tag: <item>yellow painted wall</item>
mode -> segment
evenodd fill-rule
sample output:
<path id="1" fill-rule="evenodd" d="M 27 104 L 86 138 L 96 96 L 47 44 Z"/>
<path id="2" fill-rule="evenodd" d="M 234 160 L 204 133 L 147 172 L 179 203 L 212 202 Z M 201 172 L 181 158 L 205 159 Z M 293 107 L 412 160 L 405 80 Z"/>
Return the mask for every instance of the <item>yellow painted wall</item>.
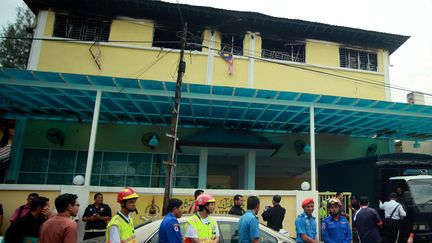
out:
<path id="1" fill-rule="evenodd" d="M 150 47 L 152 45 L 154 25 L 152 21 L 144 21 L 122 20 L 113 20 L 109 37 L 109 41 L 138 41 L 136 42 L 127 42 L 127 44 Z M 139 43 L 142 41 L 146 41 L 149 43 Z"/>
<path id="2" fill-rule="evenodd" d="M 175 81 L 177 76 L 178 53 L 174 52 L 168 53 L 156 49 L 152 50 L 147 50 L 117 47 L 100 45 L 101 63 L 101 70 L 99 70 L 89 51 L 90 44 L 45 41 L 42 45 L 42 51 L 38 66 L 38 70 L 95 75 L 121 77 L 143 79 L 169 81 Z M 207 64 L 207 56 L 186 52 L 185 59 L 187 66 L 184 80 L 186 82 L 202 84 L 205 82 L 205 76 Z M 156 64 L 152 65 L 158 58 L 162 58 Z M 98 52 L 97 48 L 93 47 L 94 52 Z"/>
<path id="3" fill-rule="evenodd" d="M 48 13 L 47 20 L 44 32 L 44 35 L 48 36 L 52 36 L 53 34 L 55 18 L 55 13 L 53 11 L 49 10 Z"/>
<path id="4" fill-rule="evenodd" d="M 293 67 L 308 68 L 321 72 L 327 72 L 382 84 L 384 83 L 382 50 L 377 50 L 378 66 L 378 72 L 362 72 L 339 68 L 339 47 L 337 43 L 329 43 L 311 40 L 306 42 L 306 64 L 324 66 L 319 68 L 292 63 L 287 63 L 292 66 L 282 65 L 256 60 L 254 68 L 254 88 L 261 89 L 299 92 L 371 99 L 385 100 L 385 92 L 383 87 L 367 85 L 348 79 L 340 78 Z M 151 48 L 151 43 L 144 44 L 110 43 L 106 45 L 100 44 L 101 70 L 96 65 L 89 51 L 90 44 L 65 42 L 43 41 L 38 66 L 38 70 L 47 71 L 133 78 L 168 81 L 175 81 L 178 62 L 178 50 L 168 53 L 157 48 Z M 216 54 L 214 61 L 212 85 L 247 87 L 249 59 L 234 58 L 234 75 L 228 75 L 228 64 Z M 142 22 L 135 20 L 115 19 L 111 27 L 110 40 L 152 40 L 153 35 L 152 24 L 151 20 Z M 203 47 L 203 52 L 191 51 L 186 51 L 185 56 L 187 67 L 184 81 L 190 83 L 204 84 L 206 80 L 207 64 L 207 49 Z M 244 40 L 244 54 L 260 56 L 261 46 L 261 36 L 255 32 L 255 53 L 248 52 L 251 42 L 251 33 L 246 33 Z M 54 13 L 49 11 L 45 35 L 50 36 L 54 25 Z M 209 45 L 210 30 L 204 30 L 204 45 Z M 216 32 L 216 49 L 220 49 L 221 33 Z M 143 73 L 141 73 L 159 59 L 156 64 Z M 93 47 L 93 51 L 97 52 L 97 48 Z"/>
<path id="5" fill-rule="evenodd" d="M 58 191 L 24 191 L 4 190 L 0 190 L 0 203 L 3 205 L 4 215 L 2 231 L 4 235 L 6 229 L 10 226 L 9 219 L 16 208 L 26 203 L 27 197 L 30 193 L 34 192 L 42 196 L 49 198 L 50 207 L 53 209 L 55 208 L 54 202 L 55 198 L 61 193 Z"/>
<path id="6" fill-rule="evenodd" d="M 139 213 L 138 215 L 134 215 L 134 221 L 137 226 L 142 223 L 147 219 L 153 218 L 153 217 L 157 218 L 161 217 L 161 214 L 163 202 L 163 195 L 158 195 L 140 194 L 140 197 L 137 201 L 137 209 Z M 285 218 L 283 224 L 284 229 L 288 230 L 291 235 L 295 235 L 295 226 L 294 222 L 296 217 L 296 213 L 295 196 L 282 196 L 281 204 L 286 210 Z M 216 204 L 215 214 L 227 214 L 230 209 L 233 205 L 233 195 L 228 195 L 224 196 L 215 196 Z M 119 205 L 116 201 L 117 194 L 109 192 L 110 193 L 103 193 L 104 197 L 104 203 L 110 205 L 113 213 L 114 213 L 120 209 Z M 258 215 L 260 222 L 266 224 L 262 219 L 261 215 L 266 205 L 271 205 L 272 196 L 261 196 L 257 195 L 260 199 L 260 210 Z M 173 198 L 181 199 L 184 203 L 184 213 L 186 213 L 194 200 L 193 195 L 189 196 L 181 195 L 173 195 Z M 94 191 L 90 195 L 89 204 L 93 202 Z M 148 214 L 151 208 L 156 209 L 156 214 Z M 247 197 L 245 196 L 245 202 L 243 207 L 246 211 L 246 201 Z M 153 200 L 155 204 L 152 204 Z"/>
<path id="7" fill-rule="evenodd" d="M 306 44 L 306 63 L 310 64 L 325 65 L 336 67 L 340 66 L 339 53 L 339 46 L 333 44 L 325 43 L 321 43 L 309 41 Z"/>
<path id="8" fill-rule="evenodd" d="M 289 66 L 275 64 L 263 61 L 255 61 L 254 80 L 255 88 L 260 89 L 266 89 L 297 92 L 338 96 L 362 98 L 368 99 L 385 100 L 385 93 L 383 87 L 372 86 L 361 83 L 357 83 L 353 80 L 338 78 L 324 74 L 308 71 L 301 68 L 306 68 L 322 72 L 326 72 L 338 75 L 348 76 L 354 78 L 366 79 L 372 82 L 384 83 L 384 76 L 379 74 L 373 74 L 347 71 L 343 70 L 334 70 L 322 68 L 306 67 L 302 65 L 290 63 Z"/>

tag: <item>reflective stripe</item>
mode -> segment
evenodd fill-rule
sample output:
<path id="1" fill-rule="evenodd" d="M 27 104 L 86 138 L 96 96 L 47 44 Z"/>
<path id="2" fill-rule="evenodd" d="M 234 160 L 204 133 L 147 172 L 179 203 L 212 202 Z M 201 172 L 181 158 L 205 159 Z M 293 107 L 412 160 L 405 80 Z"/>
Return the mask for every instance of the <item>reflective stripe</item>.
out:
<path id="1" fill-rule="evenodd" d="M 85 232 L 106 232 L 106 229 L 87 229 L 89 230 L 85 230 Z"/>

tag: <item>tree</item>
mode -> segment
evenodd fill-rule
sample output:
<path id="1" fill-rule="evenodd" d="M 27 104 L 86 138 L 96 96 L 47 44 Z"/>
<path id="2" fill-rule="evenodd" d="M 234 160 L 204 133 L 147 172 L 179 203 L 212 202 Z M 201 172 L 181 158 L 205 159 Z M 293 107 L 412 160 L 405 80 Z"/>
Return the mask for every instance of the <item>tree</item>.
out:
<path id="1" fill-rule="evenodd" d="M 35 20 L 35 16 L 27 6 L 23 5 L 24 6 L 17 7 L 17 14 L 16 18 L 15 23 L 10 23 L 5 26 L 3 26 L 0 35 L 2 37 L 0 40 L 0 65 L 4 67 L 26 69 L 31 47 L 32 41 L 24 38 L 32 38 L 33 34 L 32 31 L 32 27 L 34 27 Z"/>

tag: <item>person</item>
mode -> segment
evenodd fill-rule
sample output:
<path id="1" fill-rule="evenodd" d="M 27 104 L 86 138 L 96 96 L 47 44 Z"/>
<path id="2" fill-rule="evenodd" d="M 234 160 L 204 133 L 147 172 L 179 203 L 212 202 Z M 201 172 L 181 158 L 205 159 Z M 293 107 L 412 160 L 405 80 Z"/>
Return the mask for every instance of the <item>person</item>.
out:
<path id="1" fill-rule="evenodd" d="M 296 242 L 301 243 L 318 243 L 317 238 L 317 229 L 316 224 L 315 217 L 311 216 L 314 210 L 314 202 L 313 198 L 306 198 L 302 203 L 301 207 L 305 210 L 302 214 L 298 215 L 295 221 L 296 231 L 297 235 L 296 236 Z"/>
<path id="2" fill-rule="evenodd" d="M 1 203 L 0 206 L 0 235 L 2 235 L 3 218 L 4 213 L 3 208 Z"/>
<path id="3" fill-rule="evenodd" d="M 356 197 L 355 196 L 351 196 L 350 198 L 351 204 L 349 206 L 352 211 L 353 215 L 360 207 L 359 203 Z"/>
<path id="4" fill-rule="evenodd" d="M 336 198 L 330 198 L 327 205 L 330 215 L 325 218 L 322 223 L 322 233 L 323 239 L 325 243 L 350 243 L 352 239 L 352 236 L 350 227 L 349 222 L 346 217 L 340 215 L 341 206 L 342 206 L 341 202 Z"/>
<path id="5" fill-rule="evenodd" d="M 83 240 L 91 239 L 92 238 L 104 236 L 106 231 L 107 221 L 108 223 L 111 219 L 112 214 L 111 209 L 108 205 L 103 203 L 103 193 L 96 193 L 94 196 L 94 203 L 89 205 L 85 210 L 83 216 L 82 220 L 86 223 L 85 228 L 85 232 Z"/>
<path id="6" fill-rule="evenodd" d="M 196 204 L 198 196 L 204 193 L 204 191 L 200 189 L 199 189 L 194 192 L 194 200 L 195 200 L 190 207 L 188 211 L 189 214 L 193 214 L 197 213 L 198 208 Z"/>
<path id="7" fill-rule="evenodd" d="M 159 242 L 162 243 L 168 242 L 171 243 L 182 243 L 183 241 L 180 227 L 179 223 L 177 219 L 182 217 L 183 209 L 183 204 L 182 200 L 173 198 L 168 201 L 167 209 L 168 213 L 164 218 L 160 226 L 159 231 Z"/>
<path id="8" fill-rule="evenodd" d="M 382 221 L 376 210 L 368 207 L 369 205 L 369 200 L 367 196 L 363 196 L 359 198 L 360 209 L 356 213 L 354 217 L 353 226 L 358 233 L 359 239 L 362 242 L 373 243 L 377 243 L 381 242 L 381 238 L 379 232 L 379 228 L 382 224 Z"/>
<path id="9" fill-rule="evenodd" d="M 55 200 L 55 206 L 58 213 L 57 215 L 49 219 L 44 223 L 43 223 L 41 228 L 40 233 L 39 243 L 77 243 L 77 223 L 70 218 L 75 217 L 78 213 L 80 204 L 77 202 L 78 196 L 74 194 L 65 193 L 58 196 Z"/>
<path id="10" fill-rule="evenodd" d="M 344 196 L 343 192 L 337 192 L 336 194 L 336 198 L 340 201 L 342 205 L 340 210 L 340 214 L 345 217 L 348 217 L 348 214 L 346 214 L 345 206 L 344 201 Z"/>
<path id="11" fill-rule="evenodd" d="M 403 218 L 406 216 L 406 212 L 400 203 L 396 202 L 398 195 L 392 191 L 389 196 L 389 201 L 382 203 L 381 199 L 379 202 L 379 208 L 384 211 L 385 217 L 384 232 L 387 239 L 390 243 L 398 242 L 400 233 L 400 229 Z"/>
<path id="12" fill-rule="evenodd" d="M 36 197 L 32 199 L 30 205 L 31 211 L 25 216 L 12 223 L 5 233 L 5 243 L 23 242 L 38 242 L 39 236 L 40 228 L 47 218 L 50 213 L 49 199 L 45 197 Z"/>
<path id="13" fill-rule="evenodd" d="M 197 202 L 198 212 L 192 216 L 188 218 L 186 222 L 185 243 L 210 243 L 208 242 L 219 243 L 220 235 L 218 225 L 210 216 L 215 210 L 215 199 L 210 195 L 202 194 L 197 197 Z"/>
<path id="14" fill-rule="evenodd" d="M 267 226 L 271 228 L 276 231 L 278 231 L 283 228 L 282 223 L 286 212 L 285 208 L 281 207 L 280 202 L 282 197 L 278 195 L 274 195 L 272 201 L 273 207 L 267 206 L 266 207 L 264 211 L 261 215 L 264 221 L 267 221 Z"/>
<path id="15" fill-rule="evenodd" d="M 242 216 L 245 212 L 243 208 L 242 209 L 243 201 L 243 196 L 238 194 L 237 193 L 234 197 L 234 203 L 233 207 L 229 210 L 228 214 Z"/>
<path id="16" fill-rule="evenodd" d="M 9 219 L 11 224 L 15 222 L 18 219 L 25 216 L 26 215 L 30 212 L 30 204 L 32 199 L 39 196 L 37 193 L 30 193 L 27 198 L 27 203 L 16 208 L 15 210 Z"/>
<path id="17" fill-rule="evenodd" d="M 247 211 L 240 219 L 238 223 L 238 227 L 239 243 L 245 243 L 249 242 L 254 243 L 259 243 L 260 239 L 259 222 L 257 216 L 260 206 L 260 202 L 258 197 L 254 196 L 250 196 L 247 201 Z"/>
<path id="18" fill-rule="evenodd" d="M 137 211 L 136 206 L 136 202 L 139 196 L 134 189 L 130 188 L 125 188 L 117 194 L 117 202 L 121 205 L 121 210 L 117 212 L 117 214 L 112 217 L 107 226 L 106 239 L 108 243 L 123 243 L 136 242 L 136 236 L 134 232 L 134 223 L 130 213 Z"/>

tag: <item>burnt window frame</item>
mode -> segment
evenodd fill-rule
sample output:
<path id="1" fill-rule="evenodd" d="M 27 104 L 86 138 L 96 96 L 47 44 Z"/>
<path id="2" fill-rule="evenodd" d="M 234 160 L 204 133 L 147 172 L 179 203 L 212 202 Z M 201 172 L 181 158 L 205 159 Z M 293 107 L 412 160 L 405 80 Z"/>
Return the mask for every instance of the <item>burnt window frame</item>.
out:
<path id="1" fill-rule="evenodd" d="M 108 42 L 111 30 L 112 20 L 102 19 L 76 15 L 72 15 L 60 13 L 56 13 L 55 17 L 53 33 L 53 37 L 65 38 L 78 40 L 85 41 L 93 41 Z"/>
<path id="2" fill-rule="evenodd" d="M 272 59 L 277 60 L 294 62 L 301 63 L 306 63 L 306 43 L 302 41 L 294 40 L 284 40 L 267 38 L 263 37 L 261 47 L 261 57 L 267 59 Z"/>
<path id="3" fill-rule="evenodd" d="M 372 51 L 360 50 L 351 48 L 343 47 L 339 47 L 339 57 L 340 67 L 345 68 L 377 72 L 378 70 L 378 56 L 377 52 Z"/>
<path id="4" fill-rule="evenodd" d="M 184 29 L 180 26 L 176 27 L 175 25 L 171 25 L 171 26 L 160 23 L 155 23 L 153 33 L 152 47 L 159 48 L 177 49 L 180 50 L 181 48 L 181 33 Z M 192 51 L 202 51 L 202 46 L 204 35 L 204 30 L 195 28 L 188 28 L 188 33 L 186 39 L 186 43 L 185 50 Z"/>
<path id="5" fill-rule="evenodd" d="M 221 49 L 222 51 L 231 53 L 231 49 L 233 54 L 233 55 L 242 56 L 244 55 L 244 43 L 245 35 L 239 35 L 227 33 L 221 33 Z M 231 40 L 234 38 L 234 41 Z"/>

